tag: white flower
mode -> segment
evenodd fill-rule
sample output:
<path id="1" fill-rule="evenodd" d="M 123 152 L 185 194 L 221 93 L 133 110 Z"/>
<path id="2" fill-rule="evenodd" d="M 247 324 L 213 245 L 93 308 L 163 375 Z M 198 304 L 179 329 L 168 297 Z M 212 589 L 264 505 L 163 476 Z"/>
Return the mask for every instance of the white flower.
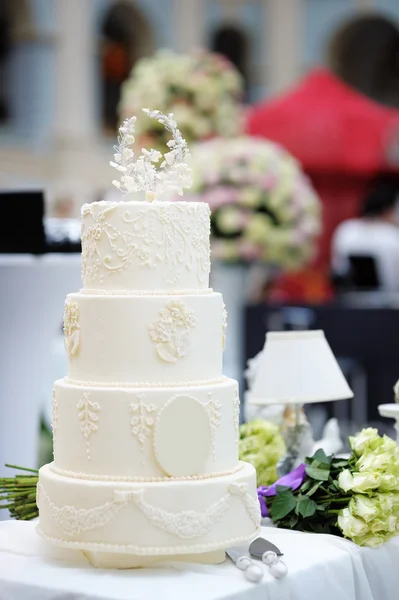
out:
<path id="1" fill-rule="evenodd" d="M 350 512 L 349 508 L 344 508 L 338 516 L 338 525 L 341 530 L 346 537 L 352 538 L 356 536 L 363 536 L 367 534 L 369 530 L 367 524 L 361 519 L 355 516 Z"/>

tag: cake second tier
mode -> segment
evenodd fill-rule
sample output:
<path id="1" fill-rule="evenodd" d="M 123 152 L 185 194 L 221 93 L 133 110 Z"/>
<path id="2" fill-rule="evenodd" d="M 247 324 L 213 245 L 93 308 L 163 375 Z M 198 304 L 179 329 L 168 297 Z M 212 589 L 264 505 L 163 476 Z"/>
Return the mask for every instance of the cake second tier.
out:
<path id="1" fill-rule="evenodd" d="M 127 387 L 196 384 L 215 382 L 222 378 L 222 352 L 225 324 L 222 296 L 218 293 L 191 295 L 143 295 L 135 296 L 129 295 L 117 296 L 78 293 L 68 295 L 65 303 L 64 324 L 65 339 L 69 362 L 68 377 L 72 383 L 85 383 L 97 386 Z"/>

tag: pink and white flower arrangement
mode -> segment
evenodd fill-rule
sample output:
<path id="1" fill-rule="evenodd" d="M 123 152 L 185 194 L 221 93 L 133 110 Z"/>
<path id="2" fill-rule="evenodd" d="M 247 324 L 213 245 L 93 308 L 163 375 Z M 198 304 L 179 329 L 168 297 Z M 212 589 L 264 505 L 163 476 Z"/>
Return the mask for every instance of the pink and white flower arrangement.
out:
<path id="1" fill-rule="evenodd" d="M 255 138 L 242 136 L 227 140 L 219 138 L 197 144 L 192 149 L 193 186 L 184 199 L 208 202 L 211 209 L 212 251 L 215 258 L 228 262 L 264 262 L 287 271 L 300 269 L 312 260 L 321 228 L 321 211 L 319 198 L 301 169 L 299 164 L 287 151 L 273 143 Z"/>
<path id="2" fill-rule="evenodd" d="M 200 51 L 190 54 L 179 54 L 169 50 L 160 50 L 152 56 L 138 61 L 132 71 L 130 77 L 123 83 L 119 112 L 121 120 L 137 115 L 136 130 L 137 139 L 142 145 L 157 148 L 163 152 L 166 142 L 170 139 L 162 126 L 141 113 L 141 108 L 146 105 L 151 109 L 156 108 L 166 114 L 172 112 L 185 140 L 189 143 L 217 136 L 227 137 L 237 135 L 241 129 L 242 123 L 241 118 L 242 114 L 241 103 L 243 88 L 242 78 L 234 66 L 222 56 L 205 51 Z"/>

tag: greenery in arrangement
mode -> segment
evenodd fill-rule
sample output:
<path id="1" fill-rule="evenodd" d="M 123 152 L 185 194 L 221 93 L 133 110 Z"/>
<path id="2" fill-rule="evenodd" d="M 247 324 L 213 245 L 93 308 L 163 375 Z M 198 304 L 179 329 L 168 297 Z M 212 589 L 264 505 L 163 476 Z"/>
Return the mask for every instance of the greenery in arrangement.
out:
<path id="1" fill-rule="evenodd" d="M 300 269 L 312 260 L 321 228 L 321 218 L 320 201 L 309 180 L 303 173 L 299 164 L 286 150 L 271 142 L 251 137 L 241 136 L 228 141 L 218 138 L 192 146 L 193 187 L 185 196 L 187 200 L 208 202 L 211 210 L 212 256 L 229 263 L 246 262 L 263 262 L 286 271 L 294 271 Z"/>
<path id="2" fill-rule="evenodd" d="M 38 509 L 36 503 L 36 488 L 38 481 L 38 470 L 25 468 L 6 464 L 7 467 L 20 471 L 21 472 L 13 477 L 0 478 L 0 509 L 8 509 L 11 517 L 20 520 L 32 520 L 38 516 Z"/>
<path id="3" fill-rule="evenodd" d="M 277 426 L 270 422 L 261 419 L 257 419 L 240 426 L 239 455 L 240 460 L 251 463 L 256 468 L 258 485 L 270 485 L 277 479 L 277 472 L 276 468 L 279 461 L 285 453 L 285 446 L 283 438 Z"/>
<path id="4" fill-rule="evenodd" d="M 334 458 L 319 450 L 302 465 L 270 487 L 262 486 L 258 488 L 258 495 L 263 516 L 270 516 L 273 522 L 279 527 L 294 529 L 307 532 L 326 533 L 343 536 L 362 546 L 376 547 L 399 533 L 399 449 L 394 440 L 386 436 L 380 437 L 376 429 L 367 428 L 354 437 L 349 438 L 351 453 L 348 459 Z"/>

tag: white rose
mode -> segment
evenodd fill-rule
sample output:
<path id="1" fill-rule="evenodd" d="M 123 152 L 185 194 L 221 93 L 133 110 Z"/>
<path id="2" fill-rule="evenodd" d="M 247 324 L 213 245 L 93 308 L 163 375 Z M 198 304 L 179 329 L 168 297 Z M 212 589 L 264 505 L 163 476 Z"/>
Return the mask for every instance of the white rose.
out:
<path id="1" fill-rule="evenodd" d="M 361 518 L 366 522 L 368 522 L 378 515 L 380 512 L 379 508 L 376 505 L 371 499 L 365 496 L 361 495 L 356 495 L 350 502 L 349 507 L 352 513 Z"/>
<path id="2" fill-rule="evenodd" d="M 380 484 L 381 478 L 380 473 L 376 472 L 365 472 L 363 473 L 355 473 L 353 476 L 352 490 L 361 493 L 370 490 L 378 488 Z"/>
<path id="3" fill-rule="evenodd" d="M 349 470 L 345 469 L 339 475 L 338 480 L 338 484 L 341 489 L 346 492 L 352 489 L 353 485 L 353 479 L 352 475 Z"/>
<path id="4" fill-rule="evenodd" d="M 352 538 L 356 536 L 365 536 L 368 532 L 368 526 L 363 520 L 352 515 L 349 508 L 344 508 L 341 512 L 338 517 L 338 525 L 346 537 Z"/>

